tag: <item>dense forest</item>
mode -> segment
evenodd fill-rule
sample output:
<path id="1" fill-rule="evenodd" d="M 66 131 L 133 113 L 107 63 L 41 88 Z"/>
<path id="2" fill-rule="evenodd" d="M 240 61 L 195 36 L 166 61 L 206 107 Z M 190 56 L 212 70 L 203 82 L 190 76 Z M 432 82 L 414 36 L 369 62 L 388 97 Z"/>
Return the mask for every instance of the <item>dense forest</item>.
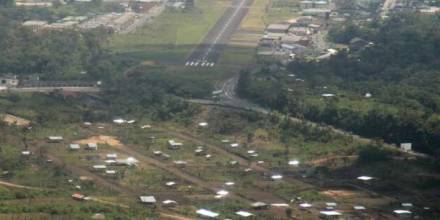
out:
<path id="1" fill-rule="evenodd" d="M 333 125 L 368 137 L 382 139 L 390 143 L 412 142 L 414 150 L 440 155 L 440 59 L 440 15 L 428 16 L 417 14 L 398 14 L 384 21 L 375 21 L 363 27 L 359 27 L 352 24 L 332 28 L 329 34 L 330 39 L 339 43 L 349 43 L 351 39 L 357 37 L 371 43 L 359 50 L 344 50 L 327 60 L 315 61 L 295 61 L 289 64 L 287 70 L 288 74 L 293 74 L 305 82 L 301 83 L 291 83 L 282 73 L 272 73 L 265 69 L 255 74 L 243 73 L 239 83 L 239 94 L 252 99 L 268 107 L 300 117 Z M 335 93 L 335 97 L 314 99 L 311 102 L 310 97 L 320 97 L 322 93 Z M 373 95 L 370 100 L 363 97 L 367 92 Z M 350 106 L 346 102 L 356 103 Z"/>

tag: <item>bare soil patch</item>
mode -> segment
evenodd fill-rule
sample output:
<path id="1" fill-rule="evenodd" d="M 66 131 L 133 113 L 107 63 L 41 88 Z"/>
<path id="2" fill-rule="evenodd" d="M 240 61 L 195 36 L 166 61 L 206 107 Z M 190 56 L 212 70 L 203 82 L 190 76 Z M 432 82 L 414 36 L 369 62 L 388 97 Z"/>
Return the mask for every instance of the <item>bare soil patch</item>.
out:
<path id="1" fill-rule="evenodd" d="M 100 135 L 96 135 L 98 136 L 93 136 L 86 139 L 78 140 L 73 143 L 80 144 L 86 144 L 91 143 L 102 144 L 106 144 L 111 146 L 116 147 L 122 146 L 122 144 L 116 137 L 112 136 Z"/>
<path id="2" fill-rule="evenodd" d="M 348 197 L 355 196 L 356 194 L 355 192 L 344 190 L 327 190 L 325 191 L 321 191 L 320 193 L 327 196 L 335 198 L 342 197 Z"/>
<path id="3" fill-rule="evenodd" d="M 7 123 L 9 125 L 14 125 L 14 124 L 18 126 L 28 126 L 30 123 L 30 121 L 23 118 L 18 117 L 13 115 L 7 114 L 5 114 L 3 118 L 3 121 Z"/>

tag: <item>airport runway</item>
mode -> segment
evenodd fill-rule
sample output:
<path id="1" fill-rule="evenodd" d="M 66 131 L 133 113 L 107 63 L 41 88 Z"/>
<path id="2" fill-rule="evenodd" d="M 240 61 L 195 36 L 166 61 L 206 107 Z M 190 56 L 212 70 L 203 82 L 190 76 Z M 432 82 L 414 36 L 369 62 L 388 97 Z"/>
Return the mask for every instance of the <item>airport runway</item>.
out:
<path id="1" fill-rule="evenodd" d="M 234 33 L 239 27 L 242 20 L 246 15 L 253 1 L 254 0 L 233 0 L 232 4 L 227 8 L 225 12 L 222 16 L 213 27 L 207 34 L 201 44 L 196 47 L 188 57 L 186 61 L 185 66 L 192 67 L 213 67 L 216 63 L 221 54 L 222 51 Z"/>

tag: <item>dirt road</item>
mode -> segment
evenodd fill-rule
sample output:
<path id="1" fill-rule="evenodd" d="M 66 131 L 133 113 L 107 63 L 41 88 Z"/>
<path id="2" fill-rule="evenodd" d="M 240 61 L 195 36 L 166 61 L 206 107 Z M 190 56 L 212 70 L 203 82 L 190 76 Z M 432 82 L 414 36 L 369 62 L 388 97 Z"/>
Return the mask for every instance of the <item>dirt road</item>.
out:
<path id="1" fill-rule="evenodd" d="M 37 190 L 41 191 L 46 189 L 35 187 L 26 186 L 12 183 L 4 181 L 0 181 L 0 185 L 2 185 L 8 187 L 24 189 L 33 190 Z M 47 190 L 49 190 L 48 188 Z"/>

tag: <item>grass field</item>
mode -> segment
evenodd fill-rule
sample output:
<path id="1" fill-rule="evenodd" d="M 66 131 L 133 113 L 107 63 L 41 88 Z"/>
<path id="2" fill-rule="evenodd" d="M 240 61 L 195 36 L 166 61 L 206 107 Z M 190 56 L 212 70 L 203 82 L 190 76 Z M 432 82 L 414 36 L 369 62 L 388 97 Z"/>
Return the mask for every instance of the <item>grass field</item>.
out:
<path id="1" fill-rule="evenodd" d="M 149 60 L 163 62 L 183 62 L 186 57 L 195 46 L 202 40 L 205 35 L 216 22 L 223 13 L 230 1 L 224 0 L 219 1 L 205 0 L 197 0 L 196 3 L 197 8 L 190 11 L 186 11 L 166 10 L 149 24 L 133 33 L 122 35 L 116 35 L 111 38 L 109 42 L 109 48 L 113 53 L 131 57 L 143 61 Z"/>
<path id="2" fill-rule="evenodd" d="M 266 26 L 272 23 L 279 22 L 293 18 L 298 17 L 298 0 L 255 0 L 254 3 L 250 9 L 247 17 L 243 21 L 241 25 L 241 30 L 251 31 L 255 31 L 262 32 Z"/>

